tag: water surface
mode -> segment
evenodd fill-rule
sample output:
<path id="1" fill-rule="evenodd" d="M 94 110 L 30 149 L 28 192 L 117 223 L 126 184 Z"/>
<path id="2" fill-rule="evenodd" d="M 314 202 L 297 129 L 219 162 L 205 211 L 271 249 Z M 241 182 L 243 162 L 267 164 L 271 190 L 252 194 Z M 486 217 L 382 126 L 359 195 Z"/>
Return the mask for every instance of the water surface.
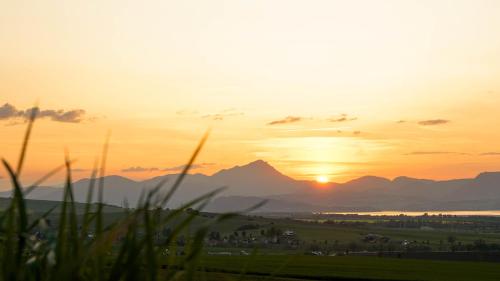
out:
<path id="1" fill-rule="evenodd" d="M 485 210 L 481 211 L 385 211 L 363 212 L 322 212 L 319 214 L 331 214 L 354 215 L 360 215 L 383 216 L 396 216 L 400 215 L 413 216 L 421 216 L 425 214 L 430 216 L 435 215 L 443 215 L 466 216 L 500 216 L 500 210 Z"/>

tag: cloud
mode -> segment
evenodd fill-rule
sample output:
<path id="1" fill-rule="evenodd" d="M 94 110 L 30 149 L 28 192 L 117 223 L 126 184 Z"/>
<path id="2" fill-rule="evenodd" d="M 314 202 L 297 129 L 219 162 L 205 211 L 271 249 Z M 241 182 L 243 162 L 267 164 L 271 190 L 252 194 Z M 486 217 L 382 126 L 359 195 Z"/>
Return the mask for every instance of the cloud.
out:
<path id="1" fill-rule="evenodd" d="M 175 166 L 162 169 L 162 171 L 173 172 L 179 172 L 183 170 L 186 166 L 187 165 L 178 165 L 180 166 Z M 196 169 L 200 168 L 200 165 L 194 164 L 189 168 L 192 169 Z"/>
<path id="2" fill-rule="evenodd" d="M 0 108 L 0 120 L 8 119 L 13 118 L 20 117 L 24 115 L 24 111 L 19 111 L 13 106 L 7 103 L 6 103 L 1 107 Z"/>
<path id="3" fill-rule="evenodd" d="M 285 160 L 281 160 L 273 161 L 273 163 L 285 164 L 290 165 L 312 166 L 316 167 L 319 165 L 326 165 L 347 166 L 377 166 L 385 163 L 381 162 L 375 162 L 371 161 L 361 162 L 336 161 L 321 161 L 301 160 L 297 160 L 283 159 Z M 317 173 L 314 174 L 317 175 Z"/>
<path id="4" fill-rule="evenodd" d="M 351 129 L 340 129 L 336 127 L 329 127 L 307 128 L 291 128 L 286 127 L 282 128 L 277 128 L 270 133 L 272 137 L 281 138 L 302 138 L 307 137 L 338 138 L 368 138 L 371 134 L 367 133 L 363 131 Z"/>
<path id="5" fill-rule="evenodd" d="M 201 116 L 202 118 L 207 119 L 211 119 L 217 121 L 221 121 L 228 117 L 240 116 L 244 115 L 244 113 L 232 108 L 229 108 L 217 113 L 212 114 L 208 114 Z"/>
<path id="6" fill-rule="evenodd" d="M 53 121 L 61 122 L 74 123 L 79 123 L 83 121 L 85 114 L 85 110 L 81 109 L 66 111 L 60 110 L 43 110 L 39 112 L 38 117 L 41 118 L 49 118 Z"/>
<path id="7" fill-rule="evenodd" d="M 416 152 L 412 152 L 405 154 L 408 155 L 429 155 L 446 154 L 453 154 L 456 152 L 440 151 L 414 151 Z"/>
<path id="8" fill-rule="evenodd" d="M 167 172 L 180 172 L 187 166 L 185 165 L 178 165 L 180 166 L 166 167 L 167 168 L 150 167 L 134 166 L 123 169 L 121 171 L 126 173 L 133 172 L 131 173 L 150 172 L 160 171 Z M 198 164 L 195 164 L 191 165 L 190 169 L 193 170 L 204 168 L 208 166 L 216 165 L 214 164 L 216 163 L 202 163 Z"/>
<path id="9" fill-rule="evenodd" d="M 487 152 L 485 153 L 478 154 L 481 156 L 500 156 L 500 152 Z"/>
<path id="10" fill-rule="evenodd" d="M 181 109 L 183 110 L 179 110 L 175 113 L 178 115 L 197 115 L 198 113 L 199 112 L 195 110 L 185 109 Z"/>
<path id="11" fill-rule="evenodd" d="M 183 109 L 176 111 L 176 115 L 186 117 L 196 117 L 204 119 L 210 119 L 216 121 L 221 121 L 225 119 L 230 117 L 243 116 L 245 112 L 242 112 L 234 108 L 228 108 L 223 110 L 216 112 L 208 114 L 201 114 L 199 111 L 191 109 Z"/>
<path id="12" fill-rule="evenodd" d="M 328 121 L 333 122 L 341 122 L 354 121 L 358 119 L 357 117 L 350 117 L 346 114 L 342 114 L 339 116 L 330 118 Z"/>
<path id="13" fill-rule="evenodd" d="M 298 122 L 303 120 L 303 118 L 302 117 L 294 116 L 289 116 L 282 119 L 273 121 L 268 123 L 267 125 L 276 125 L 292 123 Z"/>
<path id="14" fill-rule="evenodd" d="M 439 155 L 448 154 L 465 155 L 470 155 L 467 153 L 456 152 L 444 151 L 414 151 L 416 152 L 412 152 L 405 154 L 408 155 Z"/>
<path id="15" fill-rule="evenodd" d="M 427 126 L 440 125 L 446 124 L 450 122 L 450 120 L 440 119 L 430 119 L 432 120 L 427 120 L 419 121 L 418 124 L 423 126 Z"/>
<path id="16" fill-rule="evenodd" d="M 223 119 L 227 116 L 220 114 L 210 114 L 202 116 L 202 118 L 215 120 L 216 121 L 220 121 L 225 120 Z"/>
<path id="17" fill-rule="evenodd" d="M 395 122 L 399 124 L 406 123 L 406 121 L 404 120 L 398 120 L 400 121 Z"/>
<path id="18" fill-rule="evenodd" d="M 87 172 L 91 171 L 90 169 L 78 168 L 72 168 L 71 171 L 74 172 L 78 173 L 81 172 Z"/>
<path id="19" fill-rule="evenodd" d="M 170 167 L 162 169 L 162 171 L 173 172 L 180 172 L 187 166 L 185 165 L 180 165 L 178 166 Z M 211 166 L 216 164 L 214 163 L 202 163 L 198 164 L 195 164 L 191 165 L 190 169 L 193 170 L 204 168 L 208 166 Z"/>
<path id="20" fill-rule="evenodd" d="M 85 110 L 81 109 L 71 110 L 67 111 L 63 110 L 55 110 L 51 109 L 43 110 L 37 107 L 31 108 L 24 110 L 17 109 L 16 107 L 6 102 L 4 105 L 0 107 L 0 120 L 8 120 L 19 119 L 26 120 L 30 117 L 33 110 L 38 110 L 37 117 L 40 118 L 44 118 L 49 119 L 53 121 L 59 122 L 74 123 L 78 123 L 82 122 L 85 118 Z M 16 121 L 10 124 L 18 124 Z"/>
<path id="21" fill-rule="evenodd" d="M 120 170 L 123 172 L 127 172 L 125 173 L 132 172 L 146 172 L 159 171 L 160 169 L 155 167 L 151 168 L 147 168 L 139 166 L 133 166 Z"/>

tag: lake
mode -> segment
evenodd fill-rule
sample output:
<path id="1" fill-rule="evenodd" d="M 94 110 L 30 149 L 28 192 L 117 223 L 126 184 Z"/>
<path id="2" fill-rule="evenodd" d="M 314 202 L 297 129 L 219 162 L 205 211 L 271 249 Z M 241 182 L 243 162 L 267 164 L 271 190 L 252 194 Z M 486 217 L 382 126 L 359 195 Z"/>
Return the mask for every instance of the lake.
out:
<path id="1" fill-rule="evenodd" d="M 385 211 L 363 212 L 321 212 L 318 214 L 331 214 L 354 215 L 360 215 L 383 216 L 397 216 L 402 214 L 408 216 L 421 216 L 426 213 L 429 215 L 445 215 L 468 216 L 500 216 L 500 210 L 484 210 L 482 211 Z"/>

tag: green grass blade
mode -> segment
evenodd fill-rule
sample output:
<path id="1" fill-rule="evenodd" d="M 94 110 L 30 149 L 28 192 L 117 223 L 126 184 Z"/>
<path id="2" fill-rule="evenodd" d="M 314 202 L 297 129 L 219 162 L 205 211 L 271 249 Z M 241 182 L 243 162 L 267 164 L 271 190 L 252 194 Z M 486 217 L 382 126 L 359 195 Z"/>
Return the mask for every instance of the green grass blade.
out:
<path id="1" fill-rule="evenodd" d="M 33 125 L 39 110 L 37 106 L 36 106 L 32 108 L 30 112 L 30 116 L 28 120 L 28 126 L 24 137 L 20 155 L 16 171 L 16 176 L 20 176 L 21 172 L 23 166 L 28 145 L 30 136 L 32 131 Z"/>
<path id="2" fill-rule="evenodd" d="M 24 193 L 25 197 L 27 195 L 35 189 L 41 184 L 62 170 L 66 167 L 66 164 L 62 164 L 43 176 L 37 180 L 27 188 L 25 189 Z M 75 162 L 77 160 L 71 160 L 70 162 L 71 164 Z"/>
<path id="3" fill-rule="evenodd" d="M 188 174 L 189 170 L 193 164 L 199 154 L 205 143 L 208 138 L 210 131 L 207 131 L 203 136 L 191 157 L 188 162 L 184 167 L 183 170 L 177 178 L 167 194 L 166 195 L 161 202 L 161 206 L 166 206 L 168 202 L 173 195 L 179 187 L 182 182 L 187 174 Z"/>

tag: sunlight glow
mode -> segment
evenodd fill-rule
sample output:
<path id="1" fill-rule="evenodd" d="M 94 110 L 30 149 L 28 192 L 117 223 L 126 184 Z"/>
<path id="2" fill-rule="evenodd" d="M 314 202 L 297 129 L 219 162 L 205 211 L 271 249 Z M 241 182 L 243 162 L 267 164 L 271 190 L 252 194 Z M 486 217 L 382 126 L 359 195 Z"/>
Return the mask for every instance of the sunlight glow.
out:
<path id="1" fill-rule="evenodd" d="M 320 175 L 316 177 L 316 181 L 319 183 L 328 183 L 329 181 L 328 177 L 323 175 Z"/>

